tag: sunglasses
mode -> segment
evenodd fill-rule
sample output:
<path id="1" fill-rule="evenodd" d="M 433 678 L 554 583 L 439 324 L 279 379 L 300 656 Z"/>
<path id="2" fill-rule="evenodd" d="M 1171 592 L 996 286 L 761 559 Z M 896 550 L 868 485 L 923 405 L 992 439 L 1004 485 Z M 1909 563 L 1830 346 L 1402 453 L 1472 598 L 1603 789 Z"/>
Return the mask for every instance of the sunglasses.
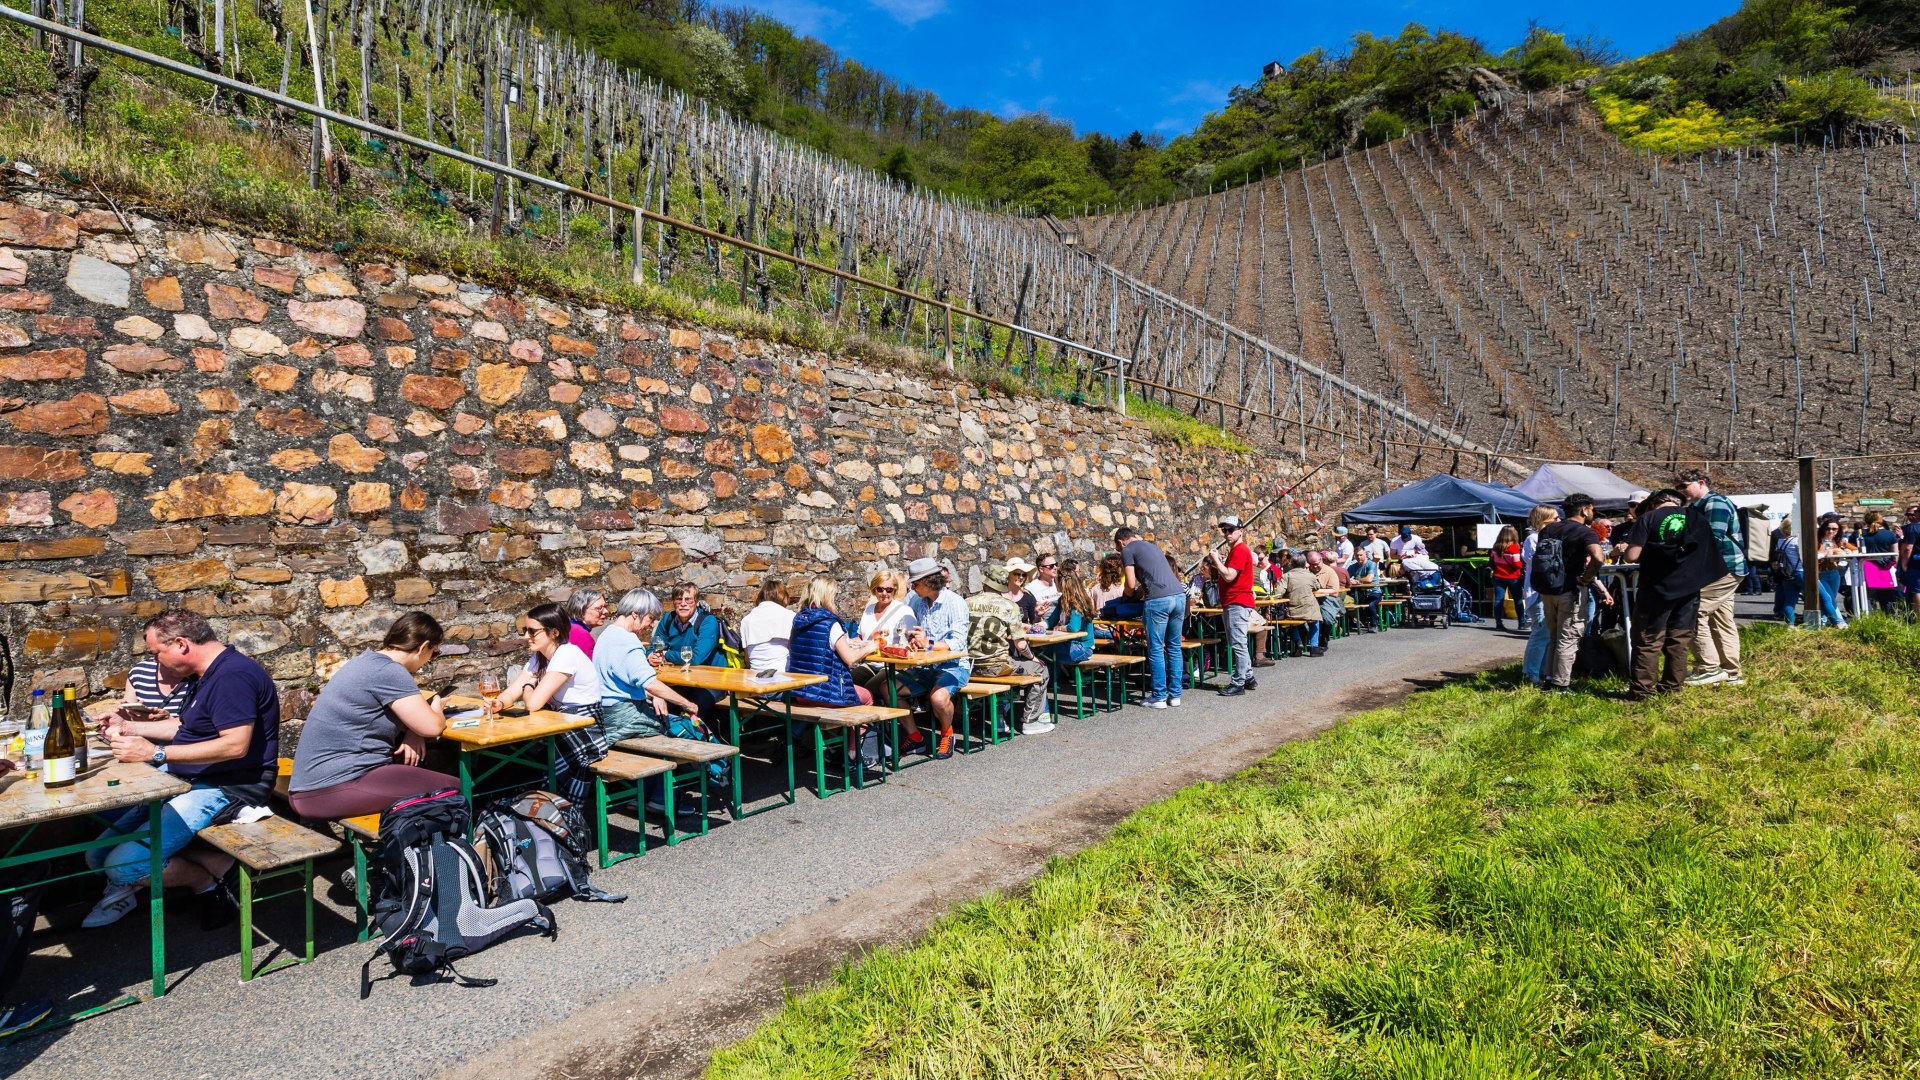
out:
<path id="1" fill-rule="evenodd" d="M 520 632 L 523 636 L 532 637 L 546 632 L 545 626 L 525 626 L 520 628 Z"/>
<path id="2" fill-rule="evenodd" d="M 874 595 L 892 595 L 897 592 L 896 588 L 889 586 L 876 587 L 871 590 Z"/>

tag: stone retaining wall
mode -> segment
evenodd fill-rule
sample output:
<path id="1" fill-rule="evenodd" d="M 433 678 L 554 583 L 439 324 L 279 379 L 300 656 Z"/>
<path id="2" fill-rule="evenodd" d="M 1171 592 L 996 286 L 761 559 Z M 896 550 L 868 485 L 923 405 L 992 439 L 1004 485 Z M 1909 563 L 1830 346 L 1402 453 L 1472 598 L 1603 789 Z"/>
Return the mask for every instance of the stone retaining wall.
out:
<path id="1" fill-rule="evenodd" d="M 1114 414 L 861 366 L 829 356 L 486 288 L 429 273 L 210 230 L 174 229 L 46 192 L 14 191 L 0 217 L 0 617 L 23 675 L 10 706 L 19 710 L 30 687 L 72 682 L 90 696 L 117 690 L 139 649 L 139 622 L 169 605 L 204 611 L 228 639 L 261 659 L 289 691 L 294 715 L 312 688 L 316 662 L 363 647 L 404 607 L 430 610 L 469 651 L 434 668 L 463 674 L 519 649 L 514 615 L 579 585 L 665 588 L 685 578 L 717 591 L 716 606 L 739 612 L 763 574 L 831 574 L 852 585 L 872 568 L 937 550 L 971 574 L 987 559 L 1042 550 L 1093 553 L 1120 522 L 1190 547 L 1219 508 L 1246 512 L 1277 475 L 1242 455 L 1174 447 Z"/>

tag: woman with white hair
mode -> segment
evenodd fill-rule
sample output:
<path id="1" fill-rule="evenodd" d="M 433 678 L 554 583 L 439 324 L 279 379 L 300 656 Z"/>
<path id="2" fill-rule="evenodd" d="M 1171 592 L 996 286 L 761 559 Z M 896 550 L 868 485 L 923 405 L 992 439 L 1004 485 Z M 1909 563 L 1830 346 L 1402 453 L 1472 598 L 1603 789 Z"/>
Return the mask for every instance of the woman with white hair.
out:
<path id="1" fill-rule="evenodd" d="M 592 658 L 596 647 L 595 630 L 608 622 L 609 609 L 604 592 L 595 588 L 574 589 L 567 599 L 565 606 L 570 622 L 568 643 L 580 648 L 587 657 Z"/>
<path id="2" fill-rule="evenodd" d="M 593 663 L 602 689 L 601 708 L 603 726 L 609 746 L 629 738 L 667 734 L 663 716 L 667 705 L 677 706 L 691 713 L 698 711 L 695 704 L 658 678 L 645 644 L 664 611 L 658 596 L 649 589 L 637 588 L 625 593 L 598 641 Z"/>

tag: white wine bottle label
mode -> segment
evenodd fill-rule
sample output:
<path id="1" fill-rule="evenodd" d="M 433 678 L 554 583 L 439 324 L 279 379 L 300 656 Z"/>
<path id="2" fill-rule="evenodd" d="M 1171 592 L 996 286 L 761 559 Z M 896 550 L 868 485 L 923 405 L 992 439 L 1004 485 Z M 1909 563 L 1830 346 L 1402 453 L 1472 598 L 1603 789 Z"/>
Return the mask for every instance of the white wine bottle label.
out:
<path id="1" fill-rule="evenodd" d="M 46 759 L 43 765 L 43 777 L 46 784 L 51 785 L 69 782 L 75 778 L 75 761 L 72 756 Z"/>

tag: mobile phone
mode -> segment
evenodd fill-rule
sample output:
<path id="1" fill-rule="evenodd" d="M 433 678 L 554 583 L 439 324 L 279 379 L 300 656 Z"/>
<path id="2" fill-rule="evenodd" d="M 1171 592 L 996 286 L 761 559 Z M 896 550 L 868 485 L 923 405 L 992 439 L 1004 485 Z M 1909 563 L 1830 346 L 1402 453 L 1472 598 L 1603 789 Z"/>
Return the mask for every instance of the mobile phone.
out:
<path id="1" fill-rule="evenodd" d="M 455 688 L 457 682 L 449 682 L 442 687 L 436 690 L 430 691 L 428 695 L 431 698 L 443 698 L 449 696 Z"/>
<path id="2" fill-rule="evenodd" d="M 119 707 L 119 710 L 126 719 L 137 722 L 148 722 L 157 721 L 165 718 L 169 715 L 165 710 L 149 706 L 137 704 L 127 704 Z"/>

